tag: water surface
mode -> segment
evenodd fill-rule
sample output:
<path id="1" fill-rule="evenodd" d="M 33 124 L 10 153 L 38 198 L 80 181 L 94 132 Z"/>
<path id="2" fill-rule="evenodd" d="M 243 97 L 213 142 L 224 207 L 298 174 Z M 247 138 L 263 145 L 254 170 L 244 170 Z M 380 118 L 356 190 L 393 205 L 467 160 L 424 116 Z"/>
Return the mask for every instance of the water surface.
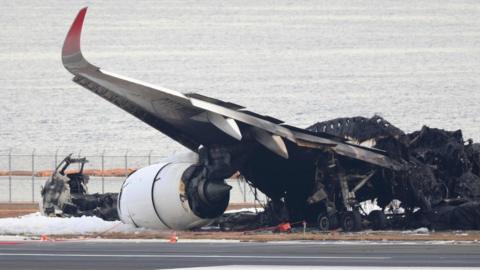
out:
<path id="1" fill-rule="evenodd" d="M 113 1 L 2 1 L 0 16 L 0 151 L 13 148 L 18 152 L 29 152 L 34 148 L 39 152 L 70 151 L 95 154 L 105 149 L 111 152 L 154 152 L 161 156 L 182 149 L 180 145 L 121 110 L 71 82 L 71 75 L 61 66 L 60 53 L 64 37 L 77 11 L 85 5 L 89 5 L 82 42 L 85 56 L 94 64 L 113 72 L 184 92 L 195 92 L 243 105 L 256 112 L 273 116 L 300 127 L 337 117 L 380 114 L 402 129 L 412 131 L 427 125 L 449 129 L 462 129 L 465 136 L 480 141 L 480 2 L 476 1 L 264 1 Z"/>

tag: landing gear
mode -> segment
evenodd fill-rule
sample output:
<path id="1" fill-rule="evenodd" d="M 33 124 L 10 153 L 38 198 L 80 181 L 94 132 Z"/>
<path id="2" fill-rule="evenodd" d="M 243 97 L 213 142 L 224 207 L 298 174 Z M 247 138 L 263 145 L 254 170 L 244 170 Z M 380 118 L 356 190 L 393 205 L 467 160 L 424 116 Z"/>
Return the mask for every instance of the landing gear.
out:
<path id="1" fill-rule="evenodd" d="M 382 230 L 386 228 L 387 226 L 386 221 L 386 217 L 383 211 L 381 210 L 373 210 L 368 216 L 368 220 L 370 221 L 372 229 L 375 230 Z"/>
<path id="2" fill-rule="evenodd" d="M 362 209 L 359 199 L 364 199 L 362 195 L 357 199 L 357 192 L 365 188 L 371 188 L 372 184 L 372 180 L 377 172 L 377 170 L 373 169 L 351 172 L 344 169 L 343 165 L 351 165 L 343 163 L 342 159 L 335 158 L 335 154 L 327 151 L 324 155 L 320 155 L 316 161 L 315 166 L 314 190 L 308 198 L 306 202 L 310 205 L 318 205 L 320 214 L 317 216 L 316 225 L 320 230 L 325 231 L 340 227 L 346 232 L 358 231 L 362 230 L 362 221 L 366 214 Z M 383 220 L 378 220 L 378 227 L 381 228 L 385 223 L 385 219 L 383 215 Z M 363 215 L 359 212 L 362 211 Z"/>
<path id="3" fill-rule="evenodd" d="M 336 229 L 339 227 L 339 223 L 338 219 L 337 214 L 334 214 L 329 217 L 330 227 L 331 230 Z"/>
<path id="4" fill-rule="evenodd" d="M 330 221 L 328 216 L 322 214 L 318 217 L 317 221 L 318 227 L 321 231 L 326 231 L 330 230 Z"/>
<path id="5" fill-rule="evenodd" d="M 344 232 L 360 231 L 362 228 L 362 218 L 360 213 L 356 210 L 352 211 L 347 211 L 342 214 L 341 219 L 341 226 Z"/>
<path id="6" fill-rule="evenodd" d="M 338 228 L 338 219 L 336 214 L 327 215 L 325 214 L 319 214 L 318 218 L 317 219 L 317 225 L 320 231 L 327 231 L 332 230 Z"/>

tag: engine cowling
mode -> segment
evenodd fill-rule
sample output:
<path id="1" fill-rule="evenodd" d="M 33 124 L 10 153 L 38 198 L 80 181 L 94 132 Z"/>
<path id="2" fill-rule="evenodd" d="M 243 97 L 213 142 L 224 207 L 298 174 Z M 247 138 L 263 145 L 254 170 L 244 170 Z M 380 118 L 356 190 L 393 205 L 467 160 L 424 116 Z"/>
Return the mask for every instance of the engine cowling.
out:
<path id="1" fill-rule="evenodd" d="M 186 230 L 206 225 L 223 213 L 228 205 L 230 186 L 226 185 L 224 181 L 210 180 L 202 176 L 202 168 L 198 163 L 198 156 L 194 154 L 173 157 L 164 162 L 140 169 L 129 175 L 122 186 L 118 200 L 118 206 L 119 216 L 122 222 L 140 227 L 163 229 Z"/>

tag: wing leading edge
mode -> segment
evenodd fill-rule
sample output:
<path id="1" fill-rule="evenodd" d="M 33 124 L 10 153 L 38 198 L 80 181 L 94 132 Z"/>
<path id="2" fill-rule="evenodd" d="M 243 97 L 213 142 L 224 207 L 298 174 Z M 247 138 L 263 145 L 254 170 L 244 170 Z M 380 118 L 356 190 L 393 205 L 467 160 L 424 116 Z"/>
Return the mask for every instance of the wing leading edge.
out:
<path id="1" fill-rule="evenodd" d="M 367 162 L 387 168 L 398 169 L 400 164 L 377 150 L 353 145 L 331 137 L 325 137 L 313 134 L 305 130 L 284 125 L 282 121 L 268 116 L 263 116 L 247 111 L 241 106 L 196 94 L 185 94 L 128 78 L 103 70 L 89 63 L 82 55 L 80 43 L 83 24 L 87 8 L 83 8 L 79 12 L 72 25 L 65 40 L 62 51 L 62 62 L 66 69 L 74 75 L 74 82 L 79 84 L 128 112 L 191 150 L 196 151 L 200 145 L 207 145 L 233 142 L 243 140 L 243 132 L 247 131 L 254 136 L 256 141 L 275 153 L 285 158 L 289 157 L 285 141 L 289 141 L 300 147 L 322 149 L 330 149 L 338 154 Z"/>

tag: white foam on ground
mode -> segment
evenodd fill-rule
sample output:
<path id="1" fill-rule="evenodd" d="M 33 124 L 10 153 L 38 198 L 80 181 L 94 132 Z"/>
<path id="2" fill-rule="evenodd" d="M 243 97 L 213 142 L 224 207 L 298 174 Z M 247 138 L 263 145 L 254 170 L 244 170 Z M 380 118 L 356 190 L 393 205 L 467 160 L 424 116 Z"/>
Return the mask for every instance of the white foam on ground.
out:
<path id="1" fill-rule="evenodd" d="M 105 221 L 97 217 L 74 217 L 68 218 L 50 217 L 42 216 L 39 212 L 19 217 L 9 218 L 4 218 L 0 219 L 0 235 L 65 235 L 72 234 L 77 235 L 108 232 L 119 232 L 132 233 L 141 231 L 145 231 L 145 229 L 136 228 L 130 225 L 124 224 L 119 221 Z"/>
<path id="2" fill-rule="evenodd" d="M 30 239 L 24 236 L 14 235 L 0 235 L 0 243 L 2 242 L 6 242 L 19 241 L 30 240 Z"/>
<path id="3" fill-rule="evenodd" d="M 418 228 L 414 230 L 408 230 L 402 231 L 402 233 L 407 234 L 429 234 L 430 232 L 428 228 L 424 227 L 419 227 L 421 228 Z"/>
<path id="4" fill-rule="evenodd" d="M 229 214 L 243 212 L 253 212 L 251 213 L 263 212 L 264 210 L 264 208 L 260 207 L 254 208 L 256 207 L 252 207 L 250 208 L 244 208 L 232 210 L 225 211 L 225 213 Z"/>

